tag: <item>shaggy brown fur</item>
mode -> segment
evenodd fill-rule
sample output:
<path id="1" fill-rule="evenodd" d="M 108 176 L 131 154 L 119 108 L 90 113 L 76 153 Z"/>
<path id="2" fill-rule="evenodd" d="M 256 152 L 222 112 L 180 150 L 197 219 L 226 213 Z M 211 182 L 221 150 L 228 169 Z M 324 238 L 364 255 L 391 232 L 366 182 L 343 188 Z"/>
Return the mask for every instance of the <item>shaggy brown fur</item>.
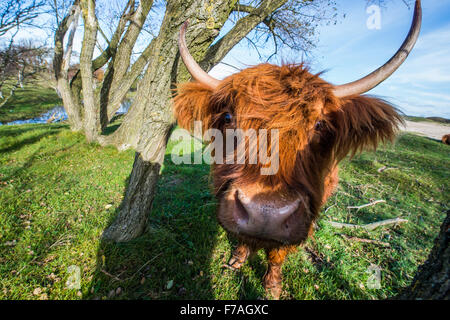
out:
<path id="1" fill-rule="evenodd" d="M 450 145 L 450 134 L 446 134 L 448 135 L 444 135 L 442 138 L 442 142 L 447 145 Z"/>
<path id="2" fill-rule="evenodd" d="M 395 108 L 383 100 L 368 96 L 355 96 L 339 99 L 332 94 L 333 86 L 316 75 L 311 74 L 303 64 L 277 66 L 269 64 L 263 64 L 246 69 L 223 80 L 220 86 L 214 91 L 196 81 L 179 85 L 174 102 L 174 112 L 180 126 L 191 130 L 194 121 L 203 121 L 204 130 L 214 128 L 224 131 L 226 128 L 279 130 L 279 171 L 275 175 L 264 176 L 260 174 L 261 164 L 226 165 L 215 165 L 212 170 L 216 197 L 223 200 L 230 196 L 227 192 L 232 185 L 247 186 L 258 185 L 269 194 L 286 194 L 292 191 L 301 195 L 307 208 L 297 214 L 297 219 L 302 219 L 303 223 L 295 235 L 295 242 L 288 245 L 300 245 L 313 231 L 313 223 L 317 218 L 321 207 L 336 187 L 338 182 L 338 163 L 348 154 L 352 155 L 367 148 L 375 149 L 378 143 L 393 139 L 402 120 Z M 242 243 L 252 249 L 265 248 L 268 253 L 270 264 L 281 265 L 290 249 L 283 244 L 275 241 L 239 235 L 236 234 Z M 274 267 L 274 272 L 269 271 L 265 278 L 270 283 L 278 281 L 278 267 Z M 232 218 L 222 214 L 217 219 L 227 230 Z M 224 119 L 227 112 L 233 116 L 232 123 L 226 123 Z"/>
<path id="3" fill-rule="evenodd" d="M 317 75 L 313 75 L 302 65 L 285 65 L 280 67 L 268 64 L 262 64 L 226 78 L 215 92 L 200 83 L 192 82 L 180 85 L 175 100 L 175 115 L 180 126 L 190 130 L 195 120 L 203 121 L 204 130 L 211 128 L 224 129 L 232 127 L 243 129 L 278 129 L 280 133 L 279 153 L 280 169 L 275 176 L 260 176 L 261 164 L 251 165 L 222 165 L 214 167 L 215 189 L 219 197 L 230 180 L 246 183 L 254 183 L 261 180 L 270 185 L 282 184 L 295 189 L 302 188 L 314 197 L 312 212 L 317 213 L 320 206 L 324 201 L 323 196 L 332 194 L 323 187 L 326 178 L 340 161 L 348 154 L 352 155 L 366 148 L 376 148 L 378 142 L 393 139 L 399 123 L 403 121 L 394 108 L 383 100 L 367 96 L 355 96 L 340 100 L 332 95 L 332 86 Z M 226 125 L 223 120 L 225 113 L 232 113 L 235 122 L 231 125 Z M 331 186 L 336 186 L 335 178 Z"/>

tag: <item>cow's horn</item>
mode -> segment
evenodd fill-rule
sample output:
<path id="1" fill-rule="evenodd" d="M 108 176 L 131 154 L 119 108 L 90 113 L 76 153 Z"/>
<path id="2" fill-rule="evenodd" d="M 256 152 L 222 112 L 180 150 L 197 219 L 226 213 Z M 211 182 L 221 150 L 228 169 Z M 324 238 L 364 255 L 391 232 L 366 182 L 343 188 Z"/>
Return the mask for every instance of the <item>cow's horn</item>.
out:
<path id="1" fill-rule="evenodd" d="M 186 31 L 188 24 L 187 20 L 182 26 L 180 32 L 178 41 L 179 49 L 181 57 L 189 72 L 195 80 L 206 85 L 212 89 L 214 89 L 218 87 L 221 81 L 218 80 L 212 77 L 206 72 L 201 68 L 191 55 L 188 50 L 185 37 Z"/>
<path id="2" fill-rule="evenodd" d="M 396 71 L 405 60 L 413 48 L 418 38 L 420 32 L 422 20 L 422 13 L 421 2 L 420 0 L 416 0 L 415 5 L 414 18 L 408 36 L 396 54 L 384 65 L 363 78 L 353 82 L 342 85 L 335 86 L 334 91 L 334 95 L 338 97 L 342 97 L 364 93 L 372 89 L 385 80 Z"/>

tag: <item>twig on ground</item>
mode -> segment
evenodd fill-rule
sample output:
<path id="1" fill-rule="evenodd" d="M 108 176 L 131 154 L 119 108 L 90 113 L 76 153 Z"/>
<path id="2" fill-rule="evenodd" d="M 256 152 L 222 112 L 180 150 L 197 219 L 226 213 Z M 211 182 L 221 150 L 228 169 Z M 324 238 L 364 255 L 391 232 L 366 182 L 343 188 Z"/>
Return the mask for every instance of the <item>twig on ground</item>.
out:
<path id="1" fill-rule="evenodd" d="M 103 269 L 99 270 L 106 275 L 112 278 L 117 281 L 121 282 L 125 281 L 109 273 Z"/>
<path id="2" fill-rule="evenodd" d="M 215 206 L 218 204 L 215 202 L 213 203 L 207 203 L 199 207 L 200 208 L 206 207 L 209 206 Z"/>
<path id="3" fill-rule="evenodd" d="M 398 168 L 390 168 L 386 166 L 384 166 L 376 171 L 379 173 L 381 173 L 385 171 L 397 169 Z"/>
<path id="4" fill-rule="evenodd" d="M 126 279 L 127 280 L 134 278 L 140 271 L 150 263 L 163 254 L 161 253 L 158 254 L 148 261 L 137 270 L 131 277 Z"/>
<path id="5" fill-rule="evenodd" d="M 336 206 L 336 204 L 334 204 L 332 205 L 325 210 L 324 214 L 325 214 L 332 208 Z"/>
<path id="6" fill-rule="evenodd" d="M 388 243 L 375 240 L 366 239 L 350 236 L 349 236 L 345 234 L 338 234 L 341 236 L 346 239 L 350 241 L 353 241 L 367 243 L 379 245 L 385 247 L 390 247 L 390 244 Z"/>
<path id="7" fill-rule="evenodd" d="M 351 209 L 357 209 L 357 211 L 358 211 L 363 208 L 375 205 L 381 203 L 386 203 L 386 201 L 384 200 L 377 200 L 375 201 L 364 205 L 358 206 L 350 206 L 346 208 Z"/>
<path id="8" fill-rule="evenodd" d="M 346 228 L 358 229 L 359 228 L 365 229 L 370 231 L 376 229 L 377 227 L 389 225 L 396 225 L 401 223 L 408 222 L 408 220 L 399 218 L 394 218 L 396 219 L 390 219 L 377 222 L 364 225 L 357 225 L 351 224 L 341 223 L 330 221 L 329 220 L 330 225 L 336 228 L 341 229 L 345 227 Z"/>
<path id="9" fill-rule="evenodd" d="M 134 278 L 140 271 L 150 263 L 163 254 L 161 253 L 158 254 L 151 259 L 149 260 L 143 265 L 131 276 L 127 278 L 123 279 L 121 279 L 117 276 L 115 276 L 109 273 L 103 269 L 101 269 L 101 272 L 112 278 L 117 281 L 121 282 L 130 280 Z M 121 275 L 123 273 L 122 271 Z M 119 275 L 120 277 L 120 274 Z"/>
<path id="10" fill-rule="evenodd" d="M 8 241 L 3 244 L 0 244 L 0 246 L 9 247 L 13 247 L 17 245 L 17 240 L 12 240 L 14 241 Z"/>
<path id="11" fill-rule="evenodd" d="M 63 234 L 60 238 L 47 248 L 50 249 L 54 248 L 52 247 L 62 246 L 68 244 L 70 244 L 70 239 L 74 238 L 73 237 L 73 236 L 65 234 Z"/>
<path id="12" fill-rule="evenodd" d="M 236 271 L 238 269 L 231 267 L 233 266 L 231 266 L 227 264 L 223 264 L 222 267 L 225 268 L 226 268 L 232 271 Z"/>

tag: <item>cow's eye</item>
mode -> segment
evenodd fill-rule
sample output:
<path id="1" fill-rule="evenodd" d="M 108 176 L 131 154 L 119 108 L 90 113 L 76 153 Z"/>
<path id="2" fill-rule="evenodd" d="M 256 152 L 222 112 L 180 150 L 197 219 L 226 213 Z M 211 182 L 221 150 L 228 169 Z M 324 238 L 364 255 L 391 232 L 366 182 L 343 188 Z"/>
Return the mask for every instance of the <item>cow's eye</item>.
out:
<path id="1" fill-rule="evenodd" d="M 315 126 L 316 131 L 317 130 L 321 130 L 323 127 L 323 123 L 322 121 L 318 121 Z"/>
<path id="2" fill-rule="evenodd" d="M 230 113 L 226 113 L 224 117 L 225 122 L 227 123 L 231 123 L 233 119 L 232 115 Z"/>

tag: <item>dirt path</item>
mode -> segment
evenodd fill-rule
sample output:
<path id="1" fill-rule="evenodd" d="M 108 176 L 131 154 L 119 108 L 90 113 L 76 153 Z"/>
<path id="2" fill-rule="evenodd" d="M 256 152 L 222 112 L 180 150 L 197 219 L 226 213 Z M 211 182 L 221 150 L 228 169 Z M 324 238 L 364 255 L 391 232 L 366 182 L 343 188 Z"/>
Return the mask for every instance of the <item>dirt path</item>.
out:
<path id="1" fill-rule="evenodd" d="M 434 122 L 419 122 L 405 121 L 406 125 L 405 128 L 402 128 L 403 131 L 411 132 L 432 138 L 434 139 L 441 140 L 443 136 L 450 133 L 450 125 L 441 124 Z"/>

